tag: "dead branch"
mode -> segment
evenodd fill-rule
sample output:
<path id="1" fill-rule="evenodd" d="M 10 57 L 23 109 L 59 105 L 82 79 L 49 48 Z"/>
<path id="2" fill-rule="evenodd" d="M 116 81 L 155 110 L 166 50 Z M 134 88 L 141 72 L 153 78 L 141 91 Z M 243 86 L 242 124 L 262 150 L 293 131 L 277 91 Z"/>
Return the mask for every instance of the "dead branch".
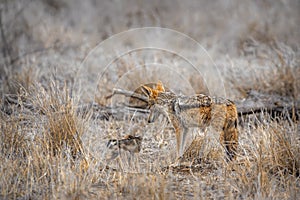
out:
<path id="1" fill-rule="evenodd" d="M 113 107 L 107 106 L 102 106 L 95 103 L 91 103 L 83 105 L 77 108 L 78 115 L 79 114 L 80 114 L 84 116 L 89 113 L 93 114 L 90 116 L 94 119 L 107 120 L 112 117 L 115 119 L 119 119 L 120 120 L 124 119 L 126 113 L 134 114 L 137 117 L 143 117 L 147 116 L 145 114 L 149 113 L 149 110 L 136 108 L 132 107 L 129 107 L 125 105 L 117 105 Z"/>
<path id="2" fill-rule="evenodd" d="M 135 98 L 145 102 L 148 102 L 149 100 L 146 96 L 130 91 L 122 89 L 118 89 L 116 88 L 114 89 L 112 94 L 106 97 L 106 99 L 112 98 L 112 96 L 119 94 L 119 95 L 123 95 L 127 97 Z"/>
<path id="3" fill-rule="evenodd" d="M 300 102 L 295 100 L 290 97 L 282 96 L 274 94 L 263 94 L 257 91 L 250 91 L 245 99 L 241 101 L 235 101 L 237 107 L 238 113 L 240 117 L 248 115 L 260 113 L 264 112 L 268 113 L 273 117 L 280 116 L 289 117 L 294 120 L 299 120 L 300 114 Z"/>

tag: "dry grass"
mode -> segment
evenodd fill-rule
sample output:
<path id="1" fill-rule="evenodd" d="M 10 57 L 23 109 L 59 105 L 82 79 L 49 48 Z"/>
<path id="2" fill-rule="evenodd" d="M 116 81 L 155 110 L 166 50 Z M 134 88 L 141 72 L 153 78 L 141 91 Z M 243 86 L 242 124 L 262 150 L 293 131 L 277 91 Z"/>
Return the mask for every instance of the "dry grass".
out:
<path id="1" fill-rule="evenodd" d="M 266 93 L 291 97 L 296 103 L 300 98 L 299 38 L 296 25 L 299 21 L 299 2 L 293 0 L 273 2 L 266 1 L 258 2 L 220 1 L 216 2 L 204 1 L 202 5 L 195 1 L 175 3 L 173 1 L 146 3 L 144 9 L 140 9 L 141 1 L 132 6 L 125 2 L 101 4 L 95 1 L 85 1 L 81 3 L 50 1 L 31 2 L 5 1 L 0 10 L 1 45 L 0 82 L 0 178 L 0 199 L 300 199 L 300 130 L 299 121 L 278 117 L 274 119 L 266 113 L 261 113 L 258 121 L 257 116 L 252 116 L 238 127 L 240 135 L 237 160 L 228 163 L 224 159 L 224 151 L 219 142 L 219 135 L 208 129 L 203 136 L 195 130 L 190 139 L 197 135 L 197 139 L 193 141 L 186 159 L 180 166 L 174 167 L 176 145 L 174 131 L 163 117 L 152 124 L 147 123 L 147 114 L 126 113 L 123 119 L 117 118 L 97 119 L 97 113 L 87 112 L 83 115 L 78 109 L 89 99 L 100 104 L 106 104 L 105 95 L 109 95 L 113 87 L 125 86 L 123 89 L 134 90 L 142 84 L 166 80 L 167 87 L 178 92 L 208 92 L 205 83 L 197 73 L 187 70 L 181 58 L 166 52 L 157 52 L 149 57 L 149 51 L 132 52 L 116 61 L 97 81 L 99 73 L 104 67 L 101 58 L 95 57 L 94 65 L 80 68 L 78 76 L 75 75 L 82 60 L 99 40 L 99 36 L 103 38 L 134 27 L 151 26 L 162 26 L 172 28 L 192 36 L 202 44 L 217 64 L 230 67 L 219 68 L 226 78 L 225 88 L 231 98 L 243 99 L 251 89 Z M 109 139 L 122 138 L 128 134 L 143 136 L 142 151 L 129 161 L 129 152 L 121 151 L 121 156 L 108 163 L 106 159 L 107 151 L 106 145 Z M 147 69 L 140 66 L 153 61 L 178 69 L 179 74 L 171 74 L 168 67 L 162 74 L 159 67 L 151 66 Z M 189 52 L 197 65 L 203 64 L 197 52 Z M 82 88 L 72 87 L 78 77 L 83 78 Z M 82 97 L 74 95 L 77 89 L 85 90 L 87 96 Z M 181 83 L 189 83 L 195 91 L 187 91 Z M 214 73 L 206 79 L 216 78 Z M 179 49 L 189 49 L 180 45 Z M 232 56 L 229 63 L 227 55 Z M 156 38 L 149 38 L 150 42 Z"/>
<path id="2" fill-rule="evenodd" d="M 248 130 L 244 130 L 246 134 L 241 139 L 241 146 L 242 150 L 238 165 L 235 165 L 236 179 L 236 187 L 241 189 L 242 193 L 248 193 L 251 198 L 266 198 L 270 197 L 279 198 L 294 198 L 299 192 L 299 167 L 299 131 L 296 126 L 284 124 L 279 125 L 277 122 L 271 122 L 268 124 L 261 124 L 254 131 L 250 129 Z M 281 193 L 277 191 L 285 190 L 286 193 Z M 287 193 L 289 193 L 289 197 L 286 197 Z"/>
<path id="3" fill-rule="evenodd" d="M 22 101 L 25 98 L 18 98 L 19 105 L 14 108 L 12 116 L 1 112 L 1 144 L 1 160 L 3 161 L 1 167 L 1 197 L 14 199 L 22 197 L 29 198 L 51 198 L 53 195 L 51 185 L 55 185 L 61 181 L 61 176 L 68 172 L 68 170 L 84 170 L 87 165 L 81 139 L 84 128 L 84 121 L 77 113 L 65 86 L 61 91 L 53 81 L 47 91 L 39 85 L 32 85 L 30 95 L 27 96 L 26 102 L 31 104 L 34 109 L 31 112 L 22 107 Z M 63 168 L 67 171 L 61 171 Z"/>
<path id="4" fill-rule="evenodd" d="M 292 97 L 295 101 L 300 98 L 300 82 L 298 77 L 300 77 L 299 56 L 299 52 L 292 49 L 284 44 L 279 42 L 274 39 L 262 39 L 258 36 L 255 38 L 251 38 L 244 42 L 251 46 L 252 53 L 243 58 L 248 62 L 247 66 L 241 65 L 239 62 L 235 63 L 236 68 L 231 68 L 228 78 L 229 82 L 231 82 L 231 87 L 236 89 L 240 94 L 245 96 L 249 90 L 254 90 L 269 94 L 275 94 Z M 241 51 L 245 51 L 245 46 Z M 242 72 L 241 68 L 245 68 Z"/>
<path id="5" fill-rule="evenodd" d="M 229 163 L 224 160 L 224 151 L 219 142 L 218 134 L 209 129 L 202 136 L 198 136 L 193 140 L 186 160 L 176 167 L 172 166 L 175 161 L 175 140 L 173 128 L 162 118 L 153 124 L 148 124 L 145 118 L 128 113 L 123 119 L 117 120 L 113 118 L 102 120 L 91 118 L 91 113 L 83 116 L 77 109 L 81 105 L 77 98 L 73 96 L 66 82 L 59 81 L 53 76 L 43 85 L 30 79 L 32 71 L 28 72 L 16 79 L 15 87 L 11 88 L 13 101 L 8 101 L 4 97 L 1 102 L 1 133 L 0 137 L 1 147 L 0 186 L 1 198 L 18 199 L 99 199 L 123 198 L 136 199 L 144 198 L 151 199 L 195 199 L 202 198 L 221 199 L 225 198 L 234 199 L 296 199 L 300 197 L 300 136 L 298 121 L 274 119 L 267 114 L 261 114 L 260 120 L 256 120 L 255 116 L 238 128 L 240 133 L 238 155 L 236 160 Z M 266 87 L 265 83 L 274 80 L 258 76 L 252 81 L 255 88 L 268 93 L 275 91 L 282 95 L 297 96 L 297 81 L 294 77 L 296 68 L 285 65 L 277 68 L 276 84 L 279 80 L 287 86 L 282 89 L 274 83 L 274 88 Z M 132 159 L 132 163 L 128 163 L 130 154 L 122 150 L 120 157 L 108 163 L 106 159 L 107 148 L 105 143 L 112 138 L 120 138 L 128 134 L 143 136 L 142 151 Z M 241 91 L 245 91 L 249 88 L 240 85 Z M 282 65 L 279 58 L 276 65 Z"/>
<path id="6" fill-rule="evenodd" d="M 240 144 L 237 160 L 228 164 L 224 159 L 222 148 L 216 147 L 218 136 L 211 137 L 209 130 L 206 136 L 201 136 L 205 143 L 200 139 L 193 144 L 204 145 L 197 153 L 202 157 L 191 166 L 167 167 L 174 162 L 175 150 L 174 132 L 164 120 L 148 125 L 143 118 L 135 120 L 128 118 L 123 121 L 102 121 L 82 118 L 75 110 L 75 105 L 65 86 L 60 87 L 52 81 L 49 88 L 45 89 L 38 85 L 32 90 L 36 95 L 29 98 L 36 110 L 22 115 L 22 107 L 17 111 L 21 114 L 9 116 L 2 112 L 1 117 L 1 154 L 2 163 L 0 168 L 1 182 L 1 198 L 51 199 L 56 198 L 70 199 L 101 198 L 107 199 L 116 198 L 152 198 L 156 199 L 193 198 L 214 198 L 265 199 L 269 198 L 280 199 L 298 199 L 300 192 L 299 172 L 300 166 L 300 147 L 299 126 L 285 121 L 274 121 L 266 114 L 263 119 L 266 123 L 249 122 L 248 126 L 240 127 Z M 109 138 L 121 137 L 134 131 L 137 135 L 143 135 L 143 145 L 142 152 L 129 165 L 126 152 L 121 152 L 121 156 L 105 167 L 105 145 Z"/>
<path id="7" fill-rule="evenodd" d="M 79 154 L 83 154 L 83 148 L 82 143 L 80 139 L 82 135 L 84 130 L 84 126 L 83 121 L 77 114 L 76 108 L 74 108 L 74 100 L 70 98 L 69 91 L 65 84 L 61 89 L 53 80 L 46 92 L 44 88 L 37 86 L 35 91 L 36 97 L 36 107 L 41 108 L 40 112 L 45 114 L 46 118 L 45 130 L 46 132 L 44 140 L 48 143 L 47 147 L 51 150 L 54 155 L 61 153 L 67 149 L 71 150 L 71 156 L 75 158 Z"/>

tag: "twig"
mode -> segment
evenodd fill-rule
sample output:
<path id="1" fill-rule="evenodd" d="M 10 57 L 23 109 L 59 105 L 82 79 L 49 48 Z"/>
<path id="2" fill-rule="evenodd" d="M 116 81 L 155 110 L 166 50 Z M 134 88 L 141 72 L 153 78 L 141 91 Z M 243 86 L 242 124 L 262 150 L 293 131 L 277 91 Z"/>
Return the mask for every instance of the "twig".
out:
<path id="1" fill-rule="evenodd" d="M 108 99 L 117 94 L 123 95 L 129 97 L 138 99 L 145 102 L 149 102 L 149 100 L 146 96 L 130 91 L 122 89 L 115 89 L 117 88 L 114 89 L 112 94 L 108 96 L 106 96 L 106 99 Z"/>

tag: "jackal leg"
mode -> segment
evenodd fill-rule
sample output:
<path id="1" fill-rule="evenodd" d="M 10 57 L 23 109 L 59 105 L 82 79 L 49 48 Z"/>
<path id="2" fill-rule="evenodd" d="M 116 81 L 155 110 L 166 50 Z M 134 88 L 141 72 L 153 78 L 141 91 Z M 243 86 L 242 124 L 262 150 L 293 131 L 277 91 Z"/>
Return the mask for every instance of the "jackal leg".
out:
<path id="1" fill-rule="evenodd" d="M 184 152 L 185 148 L 186 141 L 186 137 L 188 132 L 188 129 L 187 128 L 183 128 L 183 130 L 181 136 L 180 151 L 179 152 L 180 154 L 178 155 L 182 156 Z"/>
<path id="2" fill-rule="evenodd" d="M 173 126 L 175 130 L 176 140 L 176 145 L 177 157 L 180 157 L 181 156 L 183 152 L 182 148 L 183 148 L 184 141 L 186 137 L 186 133 L 185 129 L 180 123 L 176 121 L 172 121 Z"/>
<path id="3" fill-rule="evenodd" d="M 181 137 L 181 133 L 182 131 L 180 127 L 173 127 L 175 128 L 176 140 L 176 149 L 177 157 L 181 156 L 180 155 L 180 146 L 181 142 L 180 144 Z"/>
<path id="4" fill-rule="evenodd" d="M 224 126 L 223 130 L 221 134 L 220 140 L 222 140 L 223 144 L 224 144 L 227 156 L 229 160 L 231 160 L 235 159 L 237 149 L 238 145 L 238 136 L 237 123 L 237 119 L 227 119 Z"/>

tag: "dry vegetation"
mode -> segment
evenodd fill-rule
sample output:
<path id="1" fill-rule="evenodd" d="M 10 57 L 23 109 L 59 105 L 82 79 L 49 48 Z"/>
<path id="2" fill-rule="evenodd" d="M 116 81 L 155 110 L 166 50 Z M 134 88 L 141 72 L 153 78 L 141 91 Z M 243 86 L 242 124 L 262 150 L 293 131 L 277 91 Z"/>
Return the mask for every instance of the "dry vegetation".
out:
<path id="1" fill-rule="evenodd" d="M 273 116 L 263 111 L 249 116 L 241 116 L 239 127 L 239 146 L 237 159 L 229 163 L 225 161 L 222 147 L 218 144 L 218 135 L 208 128 L 204 134 L 195 129 L 190 139 L 191 147 L 201 145 L 200 152 L 192 152 L 200 156 L 189 159 L 181 166 L 175 167 L 171 165 L 175 160 L 175 136 L 172 128 L 163 117 L 152 124 L 147 123 L 147 113 L 137 113 L 123 109 L 124 115 L 111 116 L 102 117 L 103 96 L 91 93 L 93 105 L 89 98 L 80 96 L 75 86 L 77 69 L 85 55 L 100 41 L 114 34 L 134 27 L 151 26 L 163 26 L 181 31 L 193 37 L 205 46 L 226 79 L 225 88 L 229 98 L 240 100 L 246 97 L 250 89 L 266 94 L 290 98 L 295 107 L 300 106 L 299 1 L 293 0 L 278 2 L 267 1 L 242 3 L 238 1 L 218 1 L 218 3 L 191 1 L 185 4 L 176 3 L 172 1 L 145 3 L 131 1 L 132 7 L 124 3 L 113 4 L 112 2 L 90 1 L 74 3 L 66 0 L 20 1 L 13 0 L 0 2 L 1 61 L 0 72 L 0 199 L 300 199 L 300 131 L 299 118 L 281 115 Z M 106 143 L 113 138 L 120 138 L 128 134 L 143 136 L 142 151 L 129 160 L 130 154 L 122 150 L 120 157 L 108 163 L 106 159 L 107 152 Z M 134 68 L 142 59 L 136 54 L 120 60 L 117 67 L 118 71 L 114 71 L 104 77 L 106 96 L 115 86 L 115 79 Z M 156 82 L 142 73 L 135 77 L 131 74 L 130 79 L 136 81 L 125 86 L 134 90 L 140 83 Z M 193 75 L 184 71 L 185 78 L 198 91 L 205 91 L 202 81 L 198 84 Z M 89 82 L 97 71 L 85 71 L 86 87 L 100 87 Z M 172 63 L 172 58 L 158 53 L 156 58 L 163 63 Z M 171 89 L 181 91 L 180 85 L 166 85 Z M 78 9 L 82 12 L 80 19 L 76 17 Z M 205 26 L 205 30 L 196 30 L 198 26 Z M 213 14 L 206 10 L 214 10 Z"/>

